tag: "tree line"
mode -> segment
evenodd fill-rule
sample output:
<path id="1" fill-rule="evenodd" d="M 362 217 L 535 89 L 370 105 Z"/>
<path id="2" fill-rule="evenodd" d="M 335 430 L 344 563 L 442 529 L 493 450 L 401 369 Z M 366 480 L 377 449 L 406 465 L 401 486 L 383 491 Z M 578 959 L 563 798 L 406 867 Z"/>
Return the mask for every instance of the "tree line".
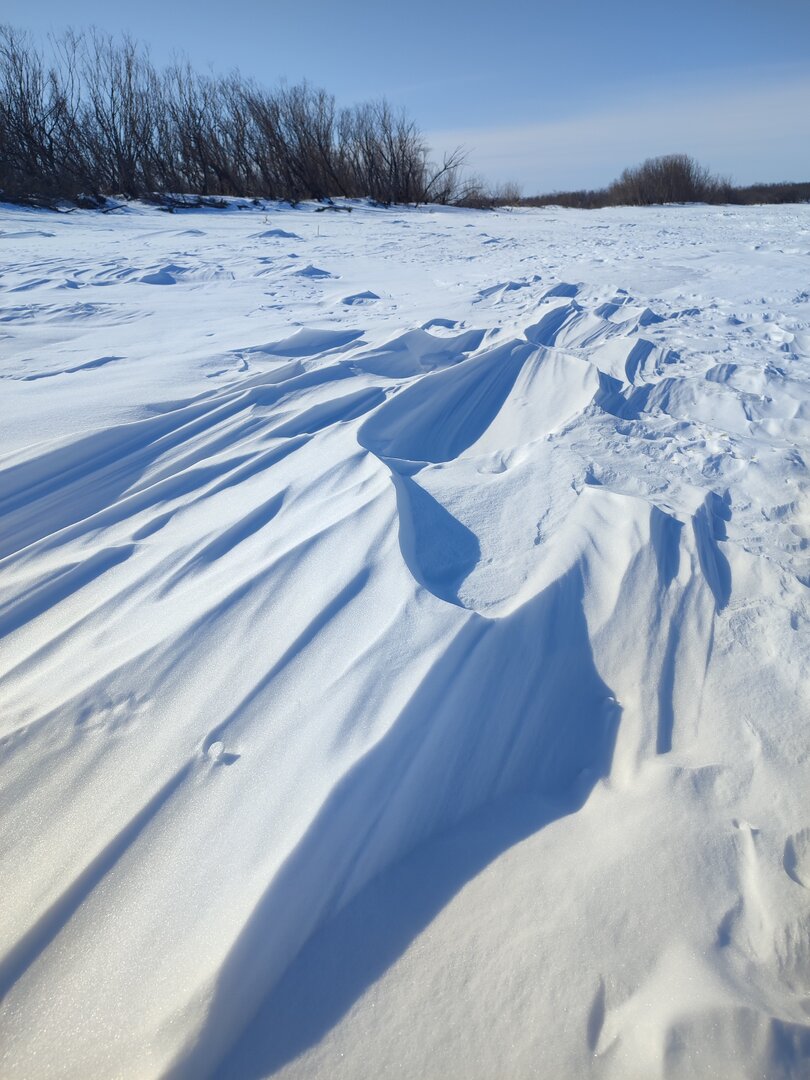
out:
<path id="1" fill-rule="evenodd" d="M 147 50 L 129 38 L 117 39 L 96 31 L 81 33 L 70 31 L 52 40 L 48 59 L 25 33 L 0 25 L 0 198 L 38 202 L 120 195 L 132 198 L 179 193 L 206 196 L 243 196 L 295 201 L 333 197 L 370 197 L 383 203 L 453 202 L 463 195 L 462 154 L 458 149 L 436 166 L 430 164 L 428 149 L 415 123 L 383 100 L 341 109 L 329 93 L 305 84 L 269 90 L 237 73 L 224 77 L 201 75 L 183 61 L 160 69 L 152 63 Z"/>
<path id="2" fill-rule="evenodd" d="M 459 147 L 434 166 L 423 136 L 414 122 L 382 100 L 340 108 L 332 95 L 307 83 L 268 89 L 237 73 L 222 77 L 199 74 L 185 61 L 157 68 L 144 47 L 127 37 L 117 39 L 97 31 L 65 33 L 51 40 L 47 57 L 25 33 L 0 24 L 0 199 L 50 205 L 62 200 L 98 202 L 106 195 L 167 200 L 180 196 L 216 197 L 231 196 L 288 200 L 369 197 L 383 204 L 436 202 L 483 208 L 506 205 L 597 207 L 678 202 L 737 203 L 809 201 L 810 183 L 734 186 L 682 153 L 653 158 L 625 171 L 608 187 L 523 198 L 514 183 L 494 188 L 464 172 L 464 153 Z"/>
<path id="3" fill-rule="evenodd" d="M 669 203 L 697 203 L 750 205 L 764 203 L 810 202 L 810 182 L 786 182 L 735 187 L 730 179 L 713 174 L 686 154 L 672 154 L 648 159 L 637 166 L 625 169 L 613 183 L 602 189 L 561 192 L 519 199 L 520 205 L 541 206 L 556 205 L 571 208 L 591 209 L 613 206 L 645 206 Z"/>

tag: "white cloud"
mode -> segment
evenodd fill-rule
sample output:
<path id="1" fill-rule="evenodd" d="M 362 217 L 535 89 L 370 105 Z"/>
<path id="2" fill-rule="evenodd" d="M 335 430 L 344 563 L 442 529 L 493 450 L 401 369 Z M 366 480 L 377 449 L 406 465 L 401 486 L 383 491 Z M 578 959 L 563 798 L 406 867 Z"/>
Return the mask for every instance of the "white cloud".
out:
<path id="1" fill-rule="evenodd" d="M 610 109 L 601 105 L 589 114 L 558 121 L 515 126 L 434 132 L 427 137 L 437 155 L 462 143 L 469 151 L 469 169 L 491 181 L 516 180 L 527 193 L 601 186 L 613 179 L 623 168 L 651 156 L 672 152 L 686 152 L 740 184 L 762 180 L 810 180 L 810 76 L 757 88 L 748 85 L 679 97 L 676 90 L 665 99 L 658 92 L 635 105 L 622 104 Z"/>

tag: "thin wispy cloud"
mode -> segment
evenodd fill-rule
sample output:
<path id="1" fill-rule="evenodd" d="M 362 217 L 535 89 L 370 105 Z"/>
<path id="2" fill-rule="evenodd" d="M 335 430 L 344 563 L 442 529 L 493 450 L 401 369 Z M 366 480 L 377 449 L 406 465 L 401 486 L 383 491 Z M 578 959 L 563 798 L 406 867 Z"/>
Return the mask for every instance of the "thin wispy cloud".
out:
<path id="1" fill-rule="evenodd" d="M 625 167 L 650 156 L 683 150 L 742 184 L 759 180 L 804 179 L 810 175 L 810 76 L 793 76 L 765 87 L 738 86 L 721 91 L 692 92 L 675 100 L 655 94 L 636 105 L 625 102 L 610 108 L 601 105 L 585 115 L 538 123 L 435 131 L 428 138 L 437 155 L 460 144 L 467 148 L 469 168 L 490 181 L 516 180 L 526 193 L 600 186 L 614 178 Z"/>

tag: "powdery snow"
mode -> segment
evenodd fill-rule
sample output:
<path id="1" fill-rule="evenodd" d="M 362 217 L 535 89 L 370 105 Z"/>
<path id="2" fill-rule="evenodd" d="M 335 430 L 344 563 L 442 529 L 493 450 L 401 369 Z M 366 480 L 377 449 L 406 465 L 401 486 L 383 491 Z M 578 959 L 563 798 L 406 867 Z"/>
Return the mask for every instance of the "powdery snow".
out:
<path id="1" fill-rule="evenodd" d="M 0 1073 L 3 1077 L 342 1078 L 802 1078 L 810 1074 L 810 603 L 810 207 L 497 212 L 384 210 L 354 203 L 352 214 L 316 215 L 313 207 L 164 213 L 134 205 L 109 214 L 0 210 L 0 994 Z"/>

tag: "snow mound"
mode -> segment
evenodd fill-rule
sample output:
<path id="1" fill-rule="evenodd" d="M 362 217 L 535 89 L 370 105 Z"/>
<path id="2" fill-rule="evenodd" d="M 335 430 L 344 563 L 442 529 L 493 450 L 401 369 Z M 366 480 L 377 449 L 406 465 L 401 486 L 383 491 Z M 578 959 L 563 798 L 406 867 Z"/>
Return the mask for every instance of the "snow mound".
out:
<path id="1" fill-rule="evenodd" d="M 287 239 L 302 240 L 301 236 L 295 233 L 279 228 L 274 228 L 250 234 L 250 238 L 255 239 Z"/>
<path id="2" fill-rule="evenodd" d="M 376 301 L 380 299 L 379 295 L 370 290 L 365 290 L 360 292 L 349 295 L 342 298 L 341 303 L 347 306 L 353 306 L 362 305 Z"/>
<path id="3" fill-rule="evenodd" d="M 304 267 L 294 272 L 294 276 L 302 277 L 316 280 L 321 279 L 327 279 L 336 276 L 329 271 L 320 268 L 311 264 L 309 264 Z"/>
<path id="4" fill-rule="evenodd" d="M 297 237 L 284 229 L 256 232 L 258 210 L 205 213 L 205 229 L 172 230 L 157 210 L 134 206 L 123 216 L 72 214 L 50 230 L 47 212 L 0 209 L 0 234 L 15 239 L 0 256 L 0 927 L 0 1070 L 3 1076 L 340 1077 L 524 1076 L 805 1078 L 810 1066 L 810 838 L 807 656 L 810 652 L 810 320 L 799 260 L 785 255 L 810 234 L 810 207 L 740 208 L 730 218 L 699 208 L 497 213 L 498 243 L 484 243 L 475 211 L 385 210 L 358 203 L 312 237 L 311 206 L 278 211 L 315 261 L 301 269 L 245 240 Z M 755 252 L 750 236 L 765 232 L 774 247 Z M 307 286 L 334 276 L 340 291 Z"/>

